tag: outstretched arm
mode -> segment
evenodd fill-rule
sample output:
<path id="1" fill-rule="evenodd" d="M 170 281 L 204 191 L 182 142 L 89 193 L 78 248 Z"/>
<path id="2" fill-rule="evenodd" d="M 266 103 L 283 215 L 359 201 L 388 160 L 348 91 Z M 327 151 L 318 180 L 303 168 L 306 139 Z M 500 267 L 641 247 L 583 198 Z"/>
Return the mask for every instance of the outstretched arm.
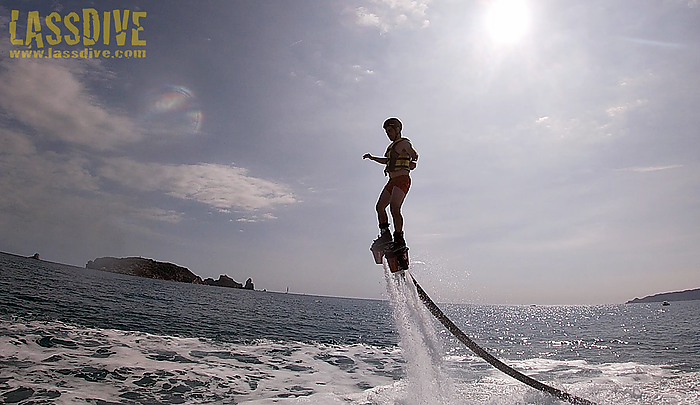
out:
<path id="1" fill-rule="evenodd" d="M 388 162 L 388 158 L 384 157 L 380 157 L 372 156 L 372 155 L 368 153 L 363 156 L 363 159 L 369 159 L 381 164 L 387 164 Z"/>

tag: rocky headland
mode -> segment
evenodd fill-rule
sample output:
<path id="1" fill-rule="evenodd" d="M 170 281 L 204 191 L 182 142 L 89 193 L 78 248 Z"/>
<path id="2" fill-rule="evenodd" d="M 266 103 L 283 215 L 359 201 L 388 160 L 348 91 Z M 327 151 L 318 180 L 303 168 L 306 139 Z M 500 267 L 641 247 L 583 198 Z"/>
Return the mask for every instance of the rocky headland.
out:
<path id="1" fill-rule="evenodd" d="M 101 257 L 87 262 L 85 268 L 99 270 L 141 277 L 188 283 L 254 290 L 254 285 L 251 278 L 246 281 L 245 285 L 237 282 L 226 275 L 220 275 L 218 280 L 208 278 L 204 280 L 199 276 L 193 273 L 188 269 L 171 263 L 159 262 L 151 259 L 139 257 L 116 258 L 112 257 Z"/>
<path id="2" fill-rule="evenodd" d="M 252 279 L 248 278 L 245 285 L 237 282 L 231 278 L 226 275 L 220 275 L 218 281 L 211 278 L 208 278 L 202 281 L 202 284 L 216 286 L 254 290 L 254 285 Z"/>
<path id="3" fill-rule="evenodd" d="M 627 301 L 626 304 L 635 303 L 644 303 L 669 301 L 677 301 L 700 300 L 700 288 L 697 289 L 687 290 L 675 292 L 661 293 L 649 296 L 642 298 L 636 298 L 632 300 Z"/>

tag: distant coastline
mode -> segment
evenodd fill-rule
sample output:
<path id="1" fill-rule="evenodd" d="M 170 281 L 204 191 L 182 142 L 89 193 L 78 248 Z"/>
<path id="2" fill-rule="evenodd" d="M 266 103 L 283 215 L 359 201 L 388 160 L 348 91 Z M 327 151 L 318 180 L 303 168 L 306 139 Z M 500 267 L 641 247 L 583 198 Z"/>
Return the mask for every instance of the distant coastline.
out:
<path id="1" fill-rule="evenodd" d="M 694 289 L 675 292 L 661 293 L 649 296 L 642 298 L 636 298 L 632 300 L 627 301 L 626 304 L 643 303 L 659 302 L 670 301 L 681 301 L 700 300 L 700 288 Z"/>
<path id="2" fill-rule="evenodd" d="M 140 277 L 180 282 L 241 289 L 254 290 L 254 286 L 252 278 L 248 278 L 245 284 L 240 283 L 225 275 L 220 275 L 219 279 L 215 280 L 211 278 L 204 279 L 193 273 L 188 269 L 171 263 L 163 262 L 159 262 L 152 259 L 137 257 L 116 258 L 114 257 L 102 257 L 88 261 L 85 268 L 135 276 Z"/>
<path id="3" fill-rule="evenodd" d="M 104 257 L 89 261 L 84 268 L 148 278 L 196 284 L 234 288 L 251 290 L 255 290 L 252 278 L 248 278 L 245 284 L 237 282 L 227 275 L 220 275 L 217 280 L 210 278 L 203 279 L 186 268 L 171 263 L 161 262 L 146 258 L 138 257 L 115 258 L 113 257 Z M 25 256 L 7 252 L 0 251 L 1 254 L 23 259 L 36 260 L 42 262 L 78 268 L 77 266 L 41 259 L 39 253 L 29 256 Z"/>

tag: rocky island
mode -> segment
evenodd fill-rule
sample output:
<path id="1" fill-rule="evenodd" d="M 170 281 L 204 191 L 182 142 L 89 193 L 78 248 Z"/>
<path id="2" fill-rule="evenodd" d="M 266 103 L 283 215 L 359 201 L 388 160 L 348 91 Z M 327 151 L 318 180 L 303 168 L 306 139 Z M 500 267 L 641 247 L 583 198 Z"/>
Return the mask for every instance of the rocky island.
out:
<path id="1" fill-rule="evenodd" d="M 139 257 L 116 258 L 112 257 L 101 257 L 87 262 L 85 268 L 99 270 L 141 277 L 189 283 L 254 290 L 254 285 L 251 278 L 246 281 L 245 285 L 237 282 L 226 275 L 221 275 L 217 281 L 211 278 L 202 280 L 201 277 L 193 273 L 188 269 L 171 263 L 159 262 L 150 259 Z"/>
<path id="2" fill-rule="evenodd" d="M 627 304 L 634 303 L 643 303 L 671 301 L 677 301 L 700 300 L 700 288 L 696 289 L 674 292 L 665 293 L 661 293 L 649 296 L 642 298 L 636 298 L 632 300 L 626 302 Z"/>
<path id="3" fill-rule="evenodd" d="M 254 286 L 251 278 L 248 278 L 245 285 L 237 282 L 231 278 L 226 275 L 220 275 L 218 281 L 211 278 L 208 278 L 202 281 L 202 284 L 234 288 L 241 288 L 245 289 L 254 290 Z"/>

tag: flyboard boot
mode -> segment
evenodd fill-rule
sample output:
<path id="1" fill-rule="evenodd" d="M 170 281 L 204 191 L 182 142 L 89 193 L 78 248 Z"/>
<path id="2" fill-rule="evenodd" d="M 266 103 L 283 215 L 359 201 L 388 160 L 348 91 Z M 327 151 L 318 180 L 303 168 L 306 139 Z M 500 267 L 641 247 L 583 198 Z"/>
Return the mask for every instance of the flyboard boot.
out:
<path id="1" fill-rule="evenodd" d="M 377 239 L 374 240 L 372 245 L 370 249 L 372 251 L 376 264 L 382 264 L 382 257 L 383 257 L 385 248 L 390 244 L 393 243 L 392 240 L 391 234 L 389 230 L 389 223 L 382 223 L 378 225 L 380 229 L 380 234 Z"/>
<path id="2" fill-rule="evenodd" d="M 393 273 L 408 269 L 409 265 L 408 254 L 408 249 L 403 236 L 403 232 L 394 232 L 394 242 L 387 228 L 380 226 L 382 231 L 379 237 L 375 240 L 370 249 L 372 251 L 376 264 L 382 264 L 382 258 L 386 257 L 391 272 Z"/>
<path id="3" fill-rule="evenodd" d="M 385 255 L 389 264 L 390 270 L 392 273 L 400 271 L 407 270 L 409 266 L 408 249 L 402 232 L 394 232 L 394 241 L 385 251 Z"/>

